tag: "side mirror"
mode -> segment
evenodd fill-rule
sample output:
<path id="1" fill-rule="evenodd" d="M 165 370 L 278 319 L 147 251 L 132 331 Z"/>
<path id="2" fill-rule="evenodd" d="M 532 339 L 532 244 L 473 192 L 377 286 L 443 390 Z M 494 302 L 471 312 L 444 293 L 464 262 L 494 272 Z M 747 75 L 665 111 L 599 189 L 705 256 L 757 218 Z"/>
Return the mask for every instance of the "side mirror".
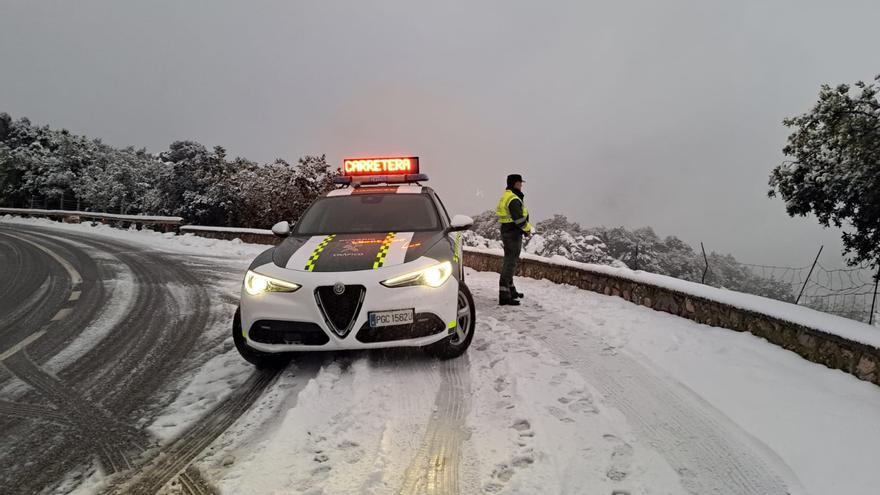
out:
<path id="1" fill-rule="evenodd" d="M 472 218 L 468 216 L 459 214 L 453 217 L 450 224 L 449 231 L 452 232 L 468 230 L 472 226 L 474 222 Z"/>
<path id="2" fill-rule="evenodd" d="M 284 238 L 289 236 L 291 231 L 290 224 L 286 221 L 282 221 L 273 225 L 272 230 L 273 234 L 280 238 Z"/>

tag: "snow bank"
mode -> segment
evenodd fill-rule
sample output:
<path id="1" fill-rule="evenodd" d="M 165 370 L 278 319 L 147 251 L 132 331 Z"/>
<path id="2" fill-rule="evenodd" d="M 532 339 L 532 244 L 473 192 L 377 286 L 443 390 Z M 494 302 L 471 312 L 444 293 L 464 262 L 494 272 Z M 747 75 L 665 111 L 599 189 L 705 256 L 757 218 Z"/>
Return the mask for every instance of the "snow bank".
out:
<path id="1" fill-rule="evenodd" d="M 90 218 L 109 219 L 129 221 L 164 223 L 179 224 L 183 222 L 183 217 L 167 216 L 129 215 L 80 211 L 64 210 L 31 209 L 13 208 L 0 208 L 0 213 L 4 213 L 14 215 L 31 215 L 54 216 L 77 216 Z"/>
<path id="2" fill-rule="evenodd" d="M 221 232 L 228 233 L 251 234 L 266 235 L 273 236 L 273 231 L 266 229 L 246 228 L 226 227 L 204 226 L 190 225 L 180 227 L 180 232 Z"/>
<path id="3" fill-rule="evenodd" d="M 553 265 L 568 267 L 648 285 L 659 287 L 695 297 L 717 302 L 745 310 L 763 314 L 789 322 L 811 328 L 880 349 L 880 334 L 875 327 L 853 320 L 814 310 L 806 307 L 762 297 L 709 286 L 661 275 L 619 267 L 575 262 L 559 256 L 549 258 L 523 253 L 522 258 Z M 503 256 L 503 251 L 499 249 L 492 249 L 465 247 L 465 251 L 499 256 Z"/>

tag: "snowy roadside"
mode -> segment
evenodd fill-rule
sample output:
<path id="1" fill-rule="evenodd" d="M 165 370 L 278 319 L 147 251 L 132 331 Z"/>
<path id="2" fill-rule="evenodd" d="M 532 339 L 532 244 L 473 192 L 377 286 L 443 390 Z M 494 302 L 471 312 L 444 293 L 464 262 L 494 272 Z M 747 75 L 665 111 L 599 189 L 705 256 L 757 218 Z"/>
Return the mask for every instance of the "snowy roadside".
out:
<path id="1" fill-rule="evenodd" d="M 577 331 L 601 337 L 616 352 L 628 352 L 657 368 L 658 374 L 667 374 L 688 387 L 773 451 L 791 468 L 809 493 L 873 493 L 880 484 L 880 474 L 876 469 L 876 447 L 880 442 L 880 392 L 875 385 L 861 381 L 845 373 L 812 363 L 752 335 L 699 324 L 632 304 L 623 300 L 545 281 L 522 279 L 516 285 L 548 312 L 559 312 L 577 323 Z M 485 283 L 490 287 L 495 278 L 490 275 L 485 278 L 473 277 Z"/>

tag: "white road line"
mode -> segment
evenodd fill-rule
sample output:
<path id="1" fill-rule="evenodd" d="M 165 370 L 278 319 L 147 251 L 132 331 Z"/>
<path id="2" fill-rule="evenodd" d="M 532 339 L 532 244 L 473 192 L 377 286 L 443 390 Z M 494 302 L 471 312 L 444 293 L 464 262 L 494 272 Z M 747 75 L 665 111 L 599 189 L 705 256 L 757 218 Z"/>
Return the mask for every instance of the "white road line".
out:
<path id="1" fill-rule="evenodd" d="M 1 354 L 0 355 L 0 361 L 3 361 L 10 357 L 21 350 L 28 345 L 42 336 L 45 332 L 45 330 L 40 330 L 30 335 L 11 348 Z"/>
<path id="2" fill-rule="evenodd" d="M 30 244 L 45 252 L 47 254 L 60 264 L 68 273 L 71 280 L 71 284 L 75 286 L 82 283 L 82 278 L 77 270 L 65 259 L 53 251 L 37 243 L 22 237 L 7 233 L 4 234 Z"/>
<path id="3" fill-rule="evenodd" d="M 79 286 L 82 282 L 82 278 L 78 271 L 65 259 L 50 249 L 28 239 L 6 232 L 4 234 L 30 244 L 39 249 L 47 254 L 62 266 L 68 274 L 72 286 Z M 45 329 L 41 329 L 27 337 L 7 350 L 0 354 L 0 361 L 5 360 L 39 338 L 45 333 Z M 50 321 L 57 321 L 66 317 L 73 310 L 70 308 L 62 308 Z M 75 300 L 73 297 L 74 292 L 70 293 L 69 300 Z M 78 300 L 80 291 L 75 291 Z"/>
<path id="4" fill-rule="evenodd" d="M 68 299 L 68 301 L 75 301 L 79 300 L 81 293 L 81 291 L 72 291 Z"/>
<path id="5" fill-rule="evenodd" d="M 69 315 L 72 311 L 72 308 L 61 308 L 51 320 L 52 321 L 58 321 L 63 319 Z"/>

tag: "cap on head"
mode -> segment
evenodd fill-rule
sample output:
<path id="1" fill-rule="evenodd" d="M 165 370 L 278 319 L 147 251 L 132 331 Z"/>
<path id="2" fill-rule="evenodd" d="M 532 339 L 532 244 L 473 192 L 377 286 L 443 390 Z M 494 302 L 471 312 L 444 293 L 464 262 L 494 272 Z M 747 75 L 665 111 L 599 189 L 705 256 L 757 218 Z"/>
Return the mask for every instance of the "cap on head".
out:
<path id="1" fill-rule="evenodd" d="M 511 174 L 507 176 L 507 186 L 508 188 L 513 187 L 516 182 L 525 182 L 520 174 Z"/>

